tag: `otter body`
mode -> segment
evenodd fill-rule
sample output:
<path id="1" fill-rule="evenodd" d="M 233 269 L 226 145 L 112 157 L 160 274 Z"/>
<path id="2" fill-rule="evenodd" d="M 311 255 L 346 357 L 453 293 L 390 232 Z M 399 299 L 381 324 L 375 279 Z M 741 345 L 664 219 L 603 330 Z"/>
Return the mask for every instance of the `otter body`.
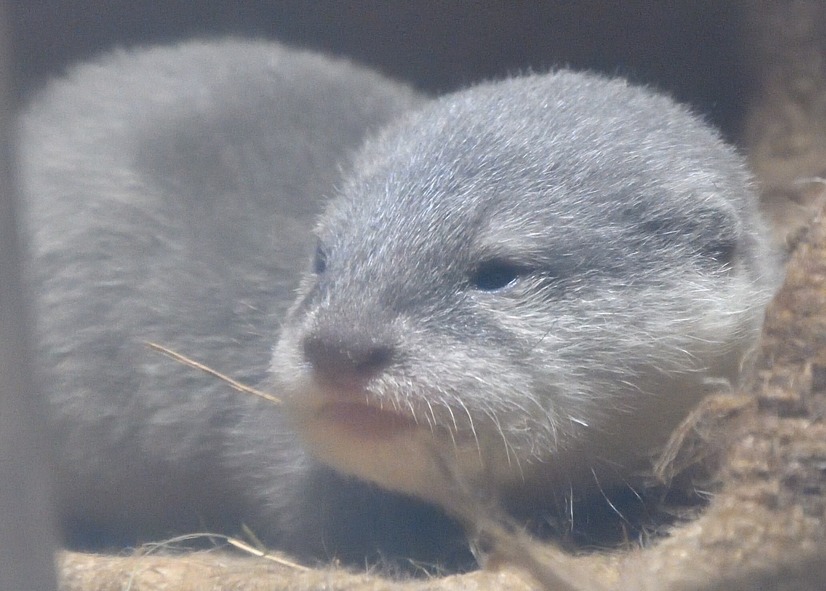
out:
<path id="1" fill-rule="evenodd" d="M 227 472 L 222 458 L 242 410 L 251 402 L 216 379 L 179 364 L 147 348 L 146 342 L 155 342 L 192 357 L 249 384 L 258 385 L 265 379 L 274 340 L 312 245 L 310 230 L 323 200 L 331 194 L 349 155 L 371 131 L 423 100 L 408 87 L 346 62 L 259 41 L 223 40 L 117 52 L 75 69 L 47 86 L 25 109 L 20 124 L 20 174 L 26 208 L 25 230 L 32 250 L 30 286 L 36 302 L 38 358 L 58 463 L 57 500 L 70 541 L 85 544 L 128 544 L 182 532 L 237 528 L 244 515 L 239 489 L 245 489 L 244 475 Z M 303 451 L 282 444 L 280 457 L 286 466 L 302 462 Z M 294 438 L 274 423 L 272 437 Z"/>
<path id="2" fill-rule="evenodd" d="M 517 515 L 543 511 L 556 494 L 633 481 L 704 391 L 736 378 L 739 362 L 756 337 L 777 273 L 743 162 L 711 129 L 673 101 L 619 81 L 565 71 L 486 84 L 427 103 L 406 88 L 345 63 L 261 43 L 226 41 L 120 53 L 78 70 L 40 95 L 22 118 L 22 180 L 28 199 L 39 351 L 60 467 L 57 480 L 62 517 L 69 531 L 143 537 L 203 528 L 234 530 L 242 520 L 261 537 L 301 556 L 345 556 L 358 562 L 373 551 L 432 560 L 463 546 L 459 529 L 430 504 L 451 507 L 454 477 L 501 500 Z M 284 399 L 282 407 L 231 392 L 226 385 L 147 350 L 145 341 L 158 342 Z M 286 310 L 316 240 L 316 251 L 289 315 Z M 368 132 L 387 122 L 389 126 L 349 158 Z M 334 197 L 311 236 L 311 222 L 328 196 Z"/>

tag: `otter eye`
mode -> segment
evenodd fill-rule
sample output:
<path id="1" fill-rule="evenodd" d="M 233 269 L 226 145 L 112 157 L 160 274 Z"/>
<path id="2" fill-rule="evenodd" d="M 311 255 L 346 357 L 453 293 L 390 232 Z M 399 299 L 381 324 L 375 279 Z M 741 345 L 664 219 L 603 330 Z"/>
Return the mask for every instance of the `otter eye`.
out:
<path id="1" fill-rule="evenodd" d="M 470 278 L 471 285 L 477 289 L 484 291 L 495 291 L 506 287 L 515 282 L 518 277 L 526 272 L 525 268 L 511 262 L 500 260 L 490 260 L 480 264 Z"/>
<path id="2" fill-rule="evenodd" d="M 319 241 L 316 248 L 313 261 L 313 272 L 317 275 L 323 274 L 325 272 L 327 265 L 327 255 L 325 250 Z"/>

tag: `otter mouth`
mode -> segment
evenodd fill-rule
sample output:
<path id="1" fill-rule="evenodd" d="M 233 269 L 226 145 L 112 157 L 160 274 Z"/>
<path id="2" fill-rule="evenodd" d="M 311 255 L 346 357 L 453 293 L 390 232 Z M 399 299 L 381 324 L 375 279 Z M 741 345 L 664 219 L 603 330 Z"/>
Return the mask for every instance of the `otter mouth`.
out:
<path id="1" fill-rule="evenodd" d="M 326 427 L 331 427 L 343 432 L 352 437 L 364 439 L 388 439 L 418 428 L 416 421 L 409 417 L 395 412 L 380 409 L 364 403 L 348 402 L 327 402 L 320 407 L 315 414 L 314 418 L 324 423 Z"/>

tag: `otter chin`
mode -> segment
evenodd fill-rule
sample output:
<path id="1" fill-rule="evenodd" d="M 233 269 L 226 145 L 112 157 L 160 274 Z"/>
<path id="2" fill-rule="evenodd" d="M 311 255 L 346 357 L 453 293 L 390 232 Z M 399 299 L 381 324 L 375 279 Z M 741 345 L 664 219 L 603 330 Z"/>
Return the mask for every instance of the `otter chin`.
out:
<path id="1" fill-rule="evenodd" d="M 437 504 L 448 503 L 453 475 L 446 472 L 446 464 L 458 470 L 463 480 L 476 481 L 485 470 L 485 462 L 475 434 L 464 430 L 449 429 L 435 423 L 434 418 L 408 409 L 383 408 L 366 394 L 357 395 L 348 387 L 344 392 L 325 387 L 304 392 L 300 403 L 287 399 L 293 425 L 301 439 L 314 456 L 342 473 L 352 475 L 390 490 L 414 495 Z"/>
<path id="2" fill-rule="evenodd" d="M 424 500 L 441 505 L 449 504 L 455 492 L 454 476 L 446 471 L 444 457 L 451 467 L 460 471 L 463 483 L 479 483 L 486 469 L 476 445 L 455 445 L 447 438 L 435 436 L 431 430 L 402 417 L 370 408 L 357 408 L 343 404 L 344 408 L 336 407 L 326 408 L 315 418 L 300 424 L 301 439 L 313 455 L 338 471 L 375 484 L 385 489 L 416 496 Z"/>

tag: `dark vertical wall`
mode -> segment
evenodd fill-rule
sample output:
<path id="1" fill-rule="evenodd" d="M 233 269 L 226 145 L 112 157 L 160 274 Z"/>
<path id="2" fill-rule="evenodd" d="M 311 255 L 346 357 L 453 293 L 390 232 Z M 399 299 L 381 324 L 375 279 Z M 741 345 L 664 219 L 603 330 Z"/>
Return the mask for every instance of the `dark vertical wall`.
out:
<path id="1" fill-rule="evenodd" d="M 19 244 L 15 225 L 16 199 L 14 176 L 13 138 L 8 80 L 8 65 L 5 5 L 0 2 L 0 590 L 34 589 L 48 591 L 56 589 L 53 554 L 54 544 L 47 478 L 48 457 L 39 398 L 34 391 L 29 353 L 28 322 L 21 288 Z"/>

